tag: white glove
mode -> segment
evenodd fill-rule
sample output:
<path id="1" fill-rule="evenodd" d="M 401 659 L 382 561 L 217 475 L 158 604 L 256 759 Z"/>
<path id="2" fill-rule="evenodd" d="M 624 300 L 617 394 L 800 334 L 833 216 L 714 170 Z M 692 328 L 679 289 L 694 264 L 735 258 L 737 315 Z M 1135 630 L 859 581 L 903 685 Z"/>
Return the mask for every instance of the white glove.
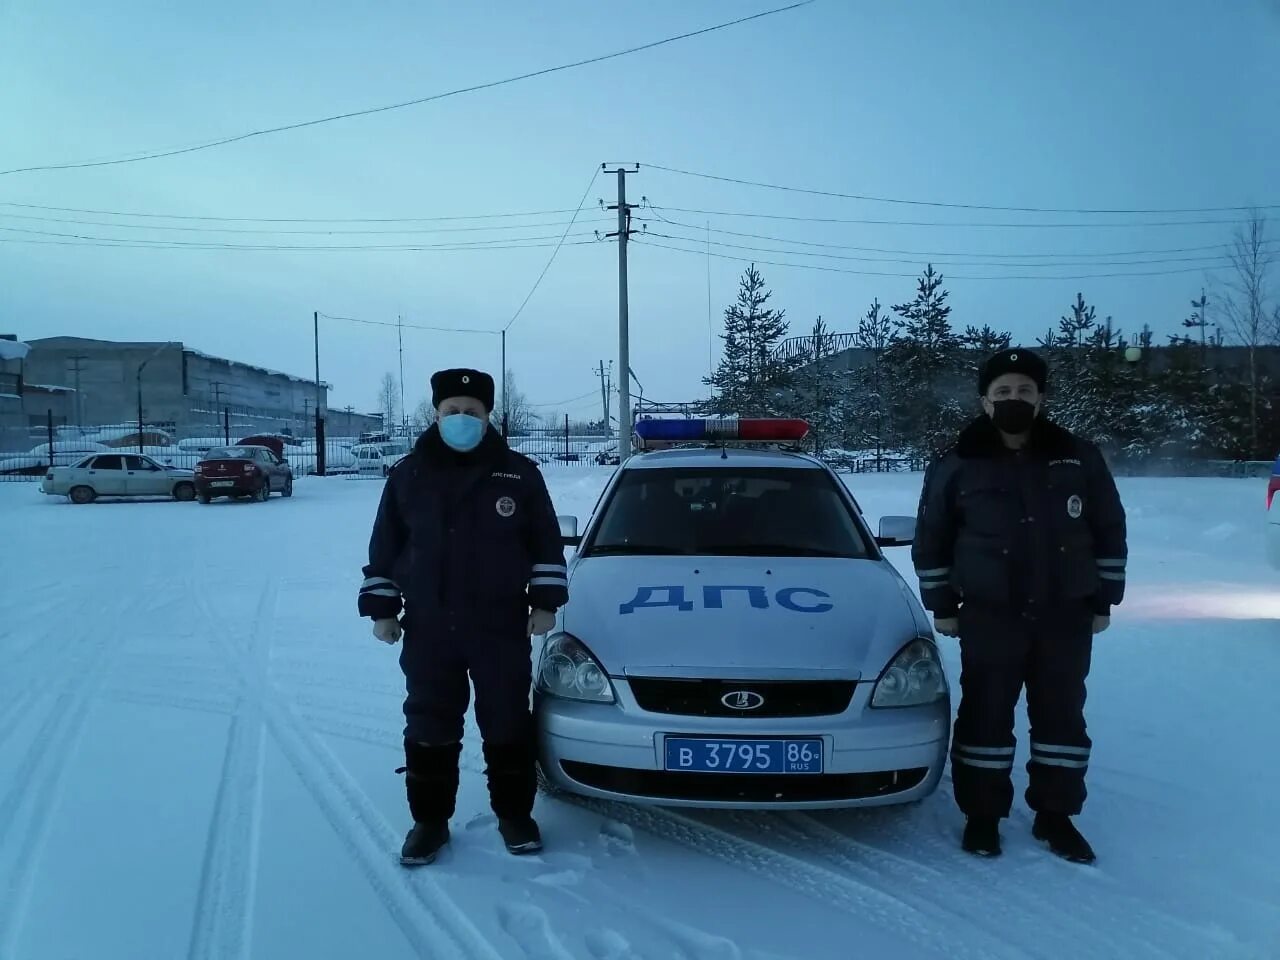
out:
<path id="1" fill-rule="evenodd" d="M 534 609 L 529 617 L 527 624 L 527 636 L 531 637 L 535 635 L 542 636 L 548 633 L 555 627 L 556 615 L 549 611 Z"/>
<path id="2" fill-rule="evenodd" d="M 399 619 L 381 619 L 375 621 L 373 627 L 373 635 L 380 641 L 389 645 L 394 645 L 400 640 L 403 632 Z"/>

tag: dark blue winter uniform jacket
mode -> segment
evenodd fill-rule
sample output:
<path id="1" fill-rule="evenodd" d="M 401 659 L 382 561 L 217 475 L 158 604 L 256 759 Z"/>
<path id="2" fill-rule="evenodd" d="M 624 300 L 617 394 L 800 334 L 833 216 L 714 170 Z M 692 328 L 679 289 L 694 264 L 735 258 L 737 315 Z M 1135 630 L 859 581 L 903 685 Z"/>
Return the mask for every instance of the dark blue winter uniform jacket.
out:
<path id="1" fill-rule="evenodd" d="M 1123 599 L 1127 557 L 1126 516 L 1110 471 L 1097 446 L 1052 423 L 1038 419 L 1025 448 L 1019 451 L 1008 450 L 991 420 L 983 415 L 963 431 L 955 448 L 929 467 L 921 499 L 913 555 L 924 605 L 939 617 L 954 617 L 961 603 L 1019 612 L 1087 602 L 1097 614 L 1105 615 Z"/>
<path id="2" fill-rule="evenodd" d="M 537 464 L 509 449 L 503 437 L 491 428 L 477 450 L 461 455 L 447 446 L 434 426 L 420 437 L 412 453 L 394 468 L 385 487 L 370 542 L 369 559 L 359 597 L 359 614 L 375 619 L 392 619 L 404 611 L 408 622 L 426 625 L 447 622 L 480 632 L 523 630 L 531 607 L 554 612 L 567 601 L 567 581 L 562 539 L 552 502 Z"/>

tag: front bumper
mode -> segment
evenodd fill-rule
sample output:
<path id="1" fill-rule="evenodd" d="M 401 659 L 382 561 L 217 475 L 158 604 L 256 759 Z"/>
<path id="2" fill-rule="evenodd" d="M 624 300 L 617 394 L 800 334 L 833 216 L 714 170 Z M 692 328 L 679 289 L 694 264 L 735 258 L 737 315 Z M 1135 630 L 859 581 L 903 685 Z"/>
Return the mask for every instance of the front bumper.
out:
<path id="1" fill-rule="evenodd" d="M 948 699 L 921 708 L 869 709 L 873 682 L 859 683 L 848 709 L 837 715 L 795 718 L 722 718 L 651 713 L 640 709 L 625 680 L 614 679 L 617 703 L 599 704 L 563 700 L 534 693 L 539 732 L 539 761 L 544 777 L 552 787 L 583 796 L 665 806 L 740 809 L 823 809 L 898 804 L 922 799 L 935 791 L 944 770 L 949 740 L 950 706 Z M 665 735 L 720 737 L 819 736 L 824 742 L 824 774 L 748 774 L 665 772 L 663 742 Z"/>

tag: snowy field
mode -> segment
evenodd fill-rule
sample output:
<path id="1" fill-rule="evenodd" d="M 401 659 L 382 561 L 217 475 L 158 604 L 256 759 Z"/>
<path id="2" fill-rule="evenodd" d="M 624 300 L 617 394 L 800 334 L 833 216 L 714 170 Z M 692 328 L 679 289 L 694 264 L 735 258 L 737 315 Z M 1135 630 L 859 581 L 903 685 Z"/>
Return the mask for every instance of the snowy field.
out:
<path id="1" fill-rule="evenodd" d="M 436 865 L 408 873 L 395 860 L 408 821 L 401 776 L 401 682 L 395 651 L 378 644 L 355 616 L 355 595 L 379 481 L 300 480 L 295 498 L 262 504 L 101 504 L 80 508 L 42 497 L 34 484 L 0 484 L 0 954 L 2 960 L 265 960 L 515 958 L 538 960 L 847 960 L 855 958 L 1280 958 L 1280 746 L 1280 576 L 1264 567 L 1261 536 L 1262 484 L 1259 480 L 1122 480 L 1131 522 L 1130 598 L 1096 646 L 1088 714 L 1095 745 L 1082 828 L 1101 856 L 1093 869 L 1056 861 L 1033 840 L 1023 801 L 1026 721 L 1020 722 L 1019 797 L 999 861 L 981 861 L 961 853 L 949 780 L 922 805 L 830 814 L 697 814 L 539 799 L 547 852 L 521 860 L 504 853 L 487 808 L 477 734 L 470 730 L 453 845 Z M 897 475 L 850 479 L 867 515 L 914 512 L 920 477 Z M 607 474 L 599 470 L 547 468 L 559 511 L 587 516 Z M 959 670 L 955 641 L 942 641 L 954 688 Z M 909 573 L 906 550 L 893 557 Z"/>

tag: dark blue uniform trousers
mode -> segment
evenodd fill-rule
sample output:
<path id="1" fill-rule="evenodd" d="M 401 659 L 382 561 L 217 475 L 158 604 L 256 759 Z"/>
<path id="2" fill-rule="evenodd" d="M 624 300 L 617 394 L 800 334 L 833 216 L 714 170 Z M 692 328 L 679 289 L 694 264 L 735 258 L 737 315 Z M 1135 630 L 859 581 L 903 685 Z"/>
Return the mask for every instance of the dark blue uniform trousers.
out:
<path id="1" fill-rule="evenodd" d="M 468 630 L 462 623 L 446 619 L 424 625 L 407 617 L 400 663 L 406 678 L 407 695 L 404 704 L 406 740 L 435 745 L 461 742 L 463 737 L 465 716 L 470 700 L 471 685 L 475 690 L 475 715 L 483 739 L 486 744 L 530 744 L 533 730 L 529 702 L 531 682 L 531 643 L 525 635 L 523 620 L 503 629 Z"/>
<path id="2" fill-rule="evenodd" d="M 1031 736 L 1027 804 L 1034 811 L 1074 815 L 1080 812 L 1086 797 L 1085 779 L 1091 747 L 1083 714 L 1092 646 L 1092 611 L 1087 604 L 1057 606 L 1034 613 L 964 604 L 960 610 L 961 682 L 962 696 L 955 724 L 951 756 L 955 799 L 966 816 L 1007 818 L 1013 801 L 1012 773 L 1016 742 L 1014 735 L 1015 711 L 1025 684 Z"/>

